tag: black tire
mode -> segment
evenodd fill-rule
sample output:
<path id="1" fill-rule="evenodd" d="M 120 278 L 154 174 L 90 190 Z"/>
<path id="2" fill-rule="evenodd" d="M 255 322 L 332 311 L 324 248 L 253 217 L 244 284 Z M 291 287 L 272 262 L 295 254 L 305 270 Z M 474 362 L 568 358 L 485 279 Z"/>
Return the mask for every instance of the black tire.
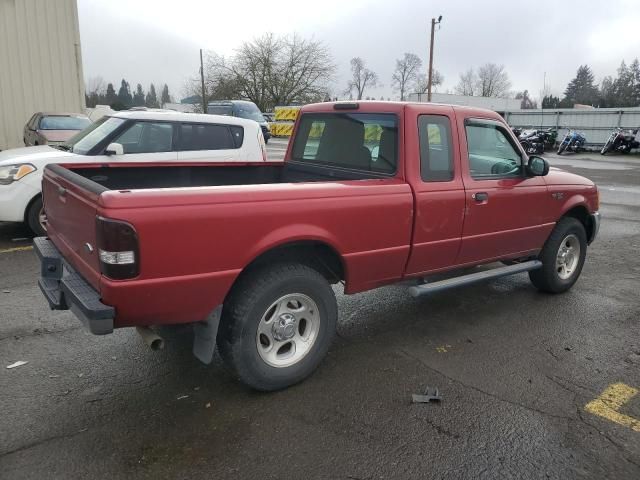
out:
<path id="1" fill-rule="evenodd" d="M 566 148 L 566 144 L 562 143 L 559 147 L 557 153 L 559 155 L 560 155 L 564 152 Z"/>
<path id="2" fill-rule="evenodd" d="M 579 277 L 585 261 L 587 246 L 587 239 L 585 229 L 582 223 L 577 219 L 570 217 L 563 217 L 556 225 L 546 242 L 539 256 L 539 260 L 544 264 L 540 269 L 530 271 L 529 276 L 531 281 L 535 287 L 542 291 L 550 293 L 561 293 L 570 289 L 575 283 Z M 577 239 L 580 249 L 577 261 L 577 264 L 568 278 L 562 278 L 557 266 L 557 260 L 560 249 L 564 241 L 571 236 Z"/>
<path id="3" fill-rule="evenodd" d="M 41 224 L 40 219 L 40 215 L 43 208 L 42 197 L 40 196 L 33 201 L 29 207 L 26 217 L 27 223 L 29 227 L 36 236 L 46 236 L 46 228 Z"/>
<path id="4" fill-rule="evenodd" d="M 328 281 L 319 272 L 305 265 L 294 263 L 282 263 L 259 269 L 247 274 L 234 288 L 224 306 L 217 341 L 220 354 L 226 363 L 245 385 L 260 391 L 275 391 L 291 386 L 303 380 L 311 374 L 325 357 L 335 333 L 337 320 L 337 305 L 335 295 Z M 257 344 L 258 327 L 265 313 L 275 301 L 286 295 L 301 294 L 312 299 L 318 307 L 319 325 L 315 340 L 309 350 L 302 358 L 292 365 L 276 367 L 268 364 L 260 355 Z"/>
<path id="5" fill-rule="evenodd" d="M 600 151 L 601 155 L 605 155 L 610 150 L 611 146 L 611 142 L 609 141 L 607 141 Z"/>

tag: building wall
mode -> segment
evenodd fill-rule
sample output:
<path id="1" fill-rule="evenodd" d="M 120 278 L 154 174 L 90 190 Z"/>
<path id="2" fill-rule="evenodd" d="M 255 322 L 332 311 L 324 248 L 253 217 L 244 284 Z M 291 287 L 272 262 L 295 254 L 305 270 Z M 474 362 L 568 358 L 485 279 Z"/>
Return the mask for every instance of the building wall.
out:
<path id="1" fill-rule="evenodd" d="M 604 144 L 613 130 L 619 127 L 625 129 L 634 130 L 640 128 L 640 107 L 627 107 L 622 108 L 572 109 L 546 109 L 509 111 L 504 114 L 505 119 L 511 126 L 525 129 L 555 127 L 558 131 L 558 141 L 571 129 L 584 133 L 588 145 L 598 146 Z"/>
<path id="2" fill-rule="evenodd" d="M 84 89 L 78 16 L 76 0 L 0 0 L 0 150 L 23 146 L 22 129 L 34 112 L 42 111 L 83 113 L 85 109 Z"/>

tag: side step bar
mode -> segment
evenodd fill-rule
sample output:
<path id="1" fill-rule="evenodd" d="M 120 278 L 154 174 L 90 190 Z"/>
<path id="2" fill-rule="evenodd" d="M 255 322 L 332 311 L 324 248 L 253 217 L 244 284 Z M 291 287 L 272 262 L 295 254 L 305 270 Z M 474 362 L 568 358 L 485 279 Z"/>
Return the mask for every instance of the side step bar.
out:
<path id="1" fill-rule="evenodd" d="M 417 297 L 426 294 L 457 287 L 510 275 L 534 270 L 542 267 L 542 262 L 538 260 L 532 260 L 512 265 L 505 266 L 461 276 L 416 286 L 409 287 L 409 292 L 413 297 Z"/>

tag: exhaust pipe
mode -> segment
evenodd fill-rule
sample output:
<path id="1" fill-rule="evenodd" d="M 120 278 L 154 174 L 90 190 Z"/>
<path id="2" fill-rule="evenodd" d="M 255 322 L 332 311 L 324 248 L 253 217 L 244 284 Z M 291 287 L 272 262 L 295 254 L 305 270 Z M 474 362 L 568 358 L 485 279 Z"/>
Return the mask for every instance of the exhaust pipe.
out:
<path id="1" fill-rule="evenodd" d="M 144 327 L 138 326 L 136 328 L 137 333 L 141 336 L 142 340 L 154 351 L 158 350 L 162 350 L 164 347 L 164 339 L 161 337 L 154 331 L 150 328 L 145 326 Z"/>

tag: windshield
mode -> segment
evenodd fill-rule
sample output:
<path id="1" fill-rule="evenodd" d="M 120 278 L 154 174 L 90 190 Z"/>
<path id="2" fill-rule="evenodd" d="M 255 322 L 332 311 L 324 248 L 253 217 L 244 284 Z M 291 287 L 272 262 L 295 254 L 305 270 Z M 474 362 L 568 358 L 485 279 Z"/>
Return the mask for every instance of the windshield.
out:
<path id="1" fill-rule="evenodd" d="M 251 103 L 239 103 L 234 105 L 234 112 L 235 116 L 242 118 L 253 120 L 260 123 L 266 122 L 260 110 L 255 104 Z"/>
<path id="2" fill-rule="evenodd" d="M 123 119 L 112 117 L 104 117 L 80 132 L 68 141 L 66 145 L 71 152 L 83 155 L 85 155 L 106 137 L 112 133 L 126 121 Z"/>
<path id="3" fill-rule="evenodd" d="M 207 112 L 208 114 L 212 114 L 230 116 L 233 114 L 232 107 L 231 105 L 208 105 L 207 108 Z"/>
<path id="4" fill-rule="evenodd" d="M 69 116 L 48 116 L 42 118 L 39 125 L 39 130 L 81 130 L 87 127 L 91 123 L 89 118 Z"/>

